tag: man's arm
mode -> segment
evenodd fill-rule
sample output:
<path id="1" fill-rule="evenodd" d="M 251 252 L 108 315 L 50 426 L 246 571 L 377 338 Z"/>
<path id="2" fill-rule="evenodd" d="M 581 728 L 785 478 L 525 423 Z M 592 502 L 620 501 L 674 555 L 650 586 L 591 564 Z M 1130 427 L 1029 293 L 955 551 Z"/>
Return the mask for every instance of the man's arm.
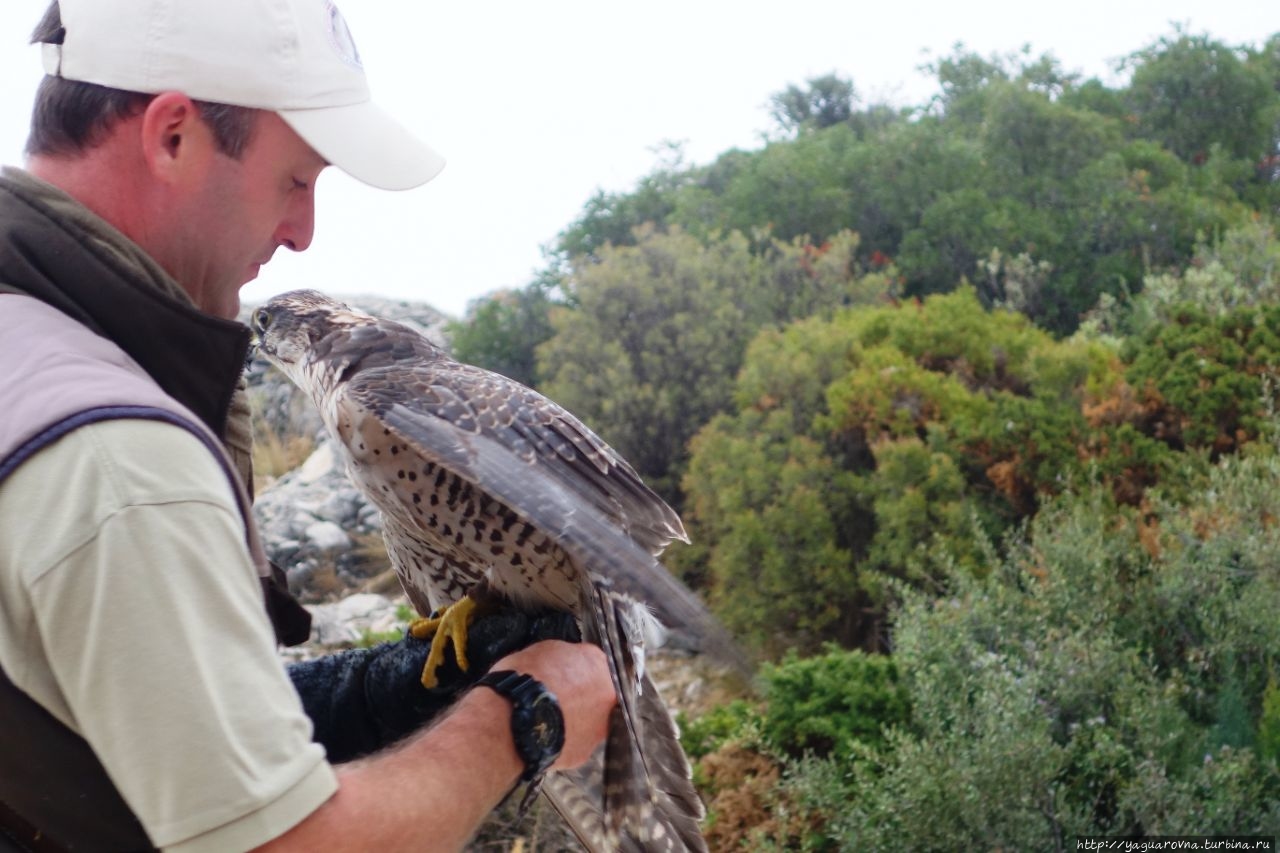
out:
<path id="1" fill-rule="evenodd" d="M 523 769 L 510 732 L 511 703 L 490 689 L 473 689 L 437 724 L 392 750 L 339 767 L 339 791 L 292 830 L 257 849 L 266 853 L 296 850 L 456 850 L 461 848 L 517 781 Z M 617 701 L 603 652 L 593 645 L 543 641 L 499 660 L 494 667 L 528 673 L 545 684 L 559 699 L 565 720 L 566 743 L 555 769 L 568 769 L 583 764 L 605 737 L 609 714 Z"/>

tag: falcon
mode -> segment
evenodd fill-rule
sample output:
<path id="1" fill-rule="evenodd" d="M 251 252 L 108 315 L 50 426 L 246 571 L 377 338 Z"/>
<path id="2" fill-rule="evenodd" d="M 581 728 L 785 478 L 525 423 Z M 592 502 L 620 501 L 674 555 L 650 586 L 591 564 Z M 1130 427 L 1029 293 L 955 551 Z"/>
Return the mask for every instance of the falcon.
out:
<path id="1" fill-rule="evenodd" d="M 589 850 L 706 850 L 698 824 L 706 812 L 693 787 L 676 725 L 645 668 L 645 649 L 660 629 L 646 605 L 652 605 L 669 625 L 692 633 L 733 658 L 731 642 L 690 591 L 673 578 L 656 558 L 672 540 L 688 541 L 679 517 L 617 453 L 572 414 L 535 391 L 501 375 L 457 361 L 412 328 L 360 312 L 313 290 L 279 295 L 252 313 L 259 351 L 311 397 L 344 454 L 349 476 L 381 511 L 388 554 L 406 593 L 421 616 L 409 630 L 434 639 L 422 679 L 430 687 L 449 643 L 465 669 L 466 627 L 475 609 L 496 596 L 519 607 L 568 611 L 576 617 L 585 639 L 603 647 L 618 697 L 605 743 L 582 769 L 546 775 L 541 790 Z"/>

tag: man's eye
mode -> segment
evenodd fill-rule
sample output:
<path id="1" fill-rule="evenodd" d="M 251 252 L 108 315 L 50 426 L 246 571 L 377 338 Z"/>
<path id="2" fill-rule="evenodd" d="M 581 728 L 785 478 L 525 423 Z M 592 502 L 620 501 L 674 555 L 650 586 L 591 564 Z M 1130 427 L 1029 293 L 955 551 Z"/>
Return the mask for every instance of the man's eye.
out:
<path id="1" fill-rule="evenodd" d="M 293 184 L 293 188 L 296 189 L 305 191 L 309 189 L 309 184 L 294 178 L 292 180 Z"/>

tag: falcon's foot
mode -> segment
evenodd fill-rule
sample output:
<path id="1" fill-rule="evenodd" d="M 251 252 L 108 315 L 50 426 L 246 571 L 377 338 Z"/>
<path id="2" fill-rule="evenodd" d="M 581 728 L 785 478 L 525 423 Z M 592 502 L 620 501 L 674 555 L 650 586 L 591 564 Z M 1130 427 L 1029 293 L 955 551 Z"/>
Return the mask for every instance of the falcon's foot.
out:
<path id="1" fill-rule="evenodd" d="M 429 689 L 439 686 L 437 671 L 444 662 L 444 655 L 447 645 L 452 641 L 458 666 L 465 672 L 469 665 L 466 654 L 467 630 L 477 614 L 478 603 L 473 599 L 465 596 L 453 604 L 433 613 L 431 617 L 418 619 L 410 624 L 408 630 L 417 639 L 433 638 L 427 660 L 424 666 L 421 679 L 423 686 Z"/>

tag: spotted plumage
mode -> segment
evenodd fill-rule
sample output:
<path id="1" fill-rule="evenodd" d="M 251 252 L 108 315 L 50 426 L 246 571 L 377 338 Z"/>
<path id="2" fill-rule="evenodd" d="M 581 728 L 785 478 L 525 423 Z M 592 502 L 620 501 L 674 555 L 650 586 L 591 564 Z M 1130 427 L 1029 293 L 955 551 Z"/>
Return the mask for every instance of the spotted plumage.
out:
<path id="1" fill-rule="evenodd" d="M 604 648 L 619 699 L 605 744 L 583 769 L 549 775 L 542 790 L 589 850 L 705 850 L 698 823 L 704 815 L 674 723 L 644 666 L 645 648 L 660 630 L 646 603 L 667 623 L 729 654 L 731 645 L 692 594 L 673 579 L 656 558 L 673 538 L 688 541 L 679 518 L 612 449 L 570 413 L 534 391 L 497 374 L 457 362 L 418 333 L 402 325 L 355 311 L 314 291 L 298 291 L 274 298 L 253 315 L 261 352 L 314 398 L 325 422 L 345 451 L 352 481 L 382 510 L 389 556 L 412 603 L 425 616 L 483 585 L 520 606 L 566 610 L 577 616 L 585 638 Z"/>

